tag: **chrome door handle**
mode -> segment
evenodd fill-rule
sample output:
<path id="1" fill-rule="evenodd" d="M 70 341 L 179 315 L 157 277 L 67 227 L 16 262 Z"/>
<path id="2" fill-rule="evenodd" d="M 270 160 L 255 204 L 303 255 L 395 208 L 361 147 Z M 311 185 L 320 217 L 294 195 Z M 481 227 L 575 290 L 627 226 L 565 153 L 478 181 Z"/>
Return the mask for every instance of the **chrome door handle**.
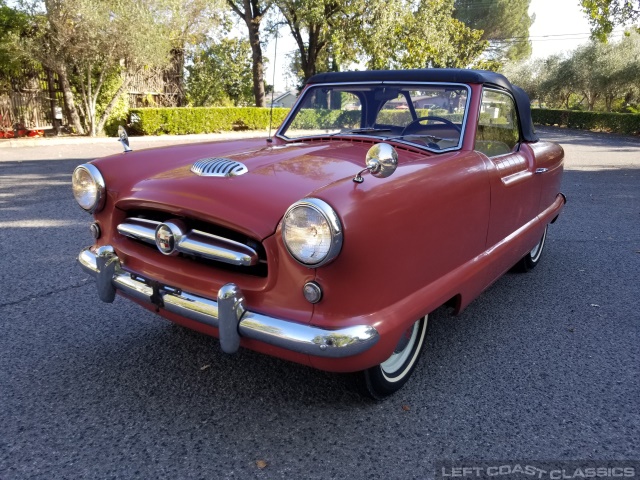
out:
<path id="1" fill-rule="evenodd" d="M 535 170 L 535 174 L 540 174 L 544 173 L 548 171 L 548 168 L 538 168 Z"/>

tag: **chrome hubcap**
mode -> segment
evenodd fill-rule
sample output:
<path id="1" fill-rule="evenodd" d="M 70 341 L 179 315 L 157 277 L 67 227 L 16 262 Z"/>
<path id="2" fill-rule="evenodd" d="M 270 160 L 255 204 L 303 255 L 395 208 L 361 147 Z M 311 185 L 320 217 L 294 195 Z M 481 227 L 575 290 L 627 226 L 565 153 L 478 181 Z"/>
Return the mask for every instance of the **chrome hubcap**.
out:
<path id="1" fill-rule="evenodd" d="M 531 259 L 533 262 L 537 262 L 542 252 L 546 237 L 547 231 L 546 227 L 543 236 L 537 245 L 531 250 L 530 255 Z"/>

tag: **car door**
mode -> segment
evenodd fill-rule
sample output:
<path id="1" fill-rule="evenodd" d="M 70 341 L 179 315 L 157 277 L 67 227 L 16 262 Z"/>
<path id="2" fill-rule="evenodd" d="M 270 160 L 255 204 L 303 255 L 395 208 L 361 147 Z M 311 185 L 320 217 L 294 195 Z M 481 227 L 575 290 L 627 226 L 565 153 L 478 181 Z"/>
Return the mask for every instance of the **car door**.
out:
<path id="1" fill-rule="evenodd" d="M 491 247 L 517 230 L 535 217 L 538 213 L 540 193 L 539 188 L 534 180 L 535 166 L 535 157 L 529 148 L 520 148 L 521 137 L 516 106 L 511 95 L 503 91 L 484 88 L 474 148 L 488 157 L 491 191 L 491 209 L 487 239 L 487 247 Z"/>

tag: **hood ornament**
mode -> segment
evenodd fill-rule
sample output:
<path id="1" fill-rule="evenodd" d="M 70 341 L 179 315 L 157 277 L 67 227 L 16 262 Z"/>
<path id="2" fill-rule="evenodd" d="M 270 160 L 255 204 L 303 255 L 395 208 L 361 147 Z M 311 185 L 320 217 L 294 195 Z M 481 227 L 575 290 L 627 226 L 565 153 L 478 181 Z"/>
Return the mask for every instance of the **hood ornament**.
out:
<path id="1" fill-rule="evenodd" d="M 206 158 L 195 162 L 190 171 L 200 176 L 223 177 L 231 177 L 243 175 L 248 172 L 248 168 L 243 163 L 226 158 Z"/>
<path id="2" fill-rule="evenodd" d="M 125 153 L 131 152 L 132 150 L 129 145 L 129 140 L 128 135 L 125 129 L 122 125 L 119 125 L 118 130 L 118 134 L 119 140 L 122 144 Z"/>

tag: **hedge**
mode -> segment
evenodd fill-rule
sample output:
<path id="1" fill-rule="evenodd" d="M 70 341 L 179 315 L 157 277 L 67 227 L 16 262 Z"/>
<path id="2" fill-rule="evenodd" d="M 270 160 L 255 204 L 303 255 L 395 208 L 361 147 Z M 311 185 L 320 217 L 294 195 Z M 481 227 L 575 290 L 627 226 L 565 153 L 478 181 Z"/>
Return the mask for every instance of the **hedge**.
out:
<path id="1" fill-rule="evenodd" d="M 532 118 L 534 123 L 542 125 L 555 125 L 579 129 L 608 131 L 608 132 L 631 135 L 636 135 L 640 134 L 640 114 L 618 113 L 608 113 L 580 111 L 549 109 L 532 109 Z"/>
<path id="2" fill-rule="evenodd" d="M 131 133 L 141 135 L 184 134 L 207 133 L 243 130 L 261 130 L 269 127 L 270 109 L 250 107 L 177 107 L 175 108 L 138 108 L 129 110 L 129 125 Z M 329 128 L 359 128 L 361 111 L 325 110 L 300 110 L 296 118 L 295 128 L 302 129 Z M 410 123 L 411 117 L 409 111 L 383 110 L 378 115 L 378 124 L 401 125 Z M 290 109 L 286 108 L 273 108 L 273 129 L 277 128 L 284 120 Z M 455 122 L 462 122 L 462 114 L 449 114 L 443 110 L 435 110 L 430 113 Z M 109 135 L 116 135 L 117 125 L 124 122 L 116 121 L 106 129 Z M 426 109 L 415 112 L 420 116 L 428 116 L 430 112 Z"/>
<path id="3" fill-rule="evenodd" d="M 319 109 L 301 109 L 297 114 L 295 120 L 292 125 L 293 128 L 298 129 L 335 128 L 339 128 L 343 127 L 350 128 L 356 128 L 360 127 L 361 112 L 356 110 L 341 110 Z"/>
<path id="4" fill-rule="evenodd" d="M 167 134 L 178 135 L 187 134 L 210 133 L 225 131 L 252 130 L 261 130 L 269 127 L 270 117 L 270 108 L 242 107 L 176 107 L 174 108 L 136 108 L 129 111 L 130 128 L 132 133 L 144 135 L 158 135 Z M 289 112 L 288 108 L 273 108 L 273 127 L 277 128 Z"/>
<path id="5" fill-rule="evenodd" d="M 180 107 L 176 108 L 138 108 L 129 110 L 130 133 L 145 135 L 210 133 L 225 131 L 250 130 L 263 130 L 269 127 L 270 109 L 250 107 Z M 640 134 L 640 114 L 591 112 L 553 109 L 540 109 L 532 108 L 532 116 L 534 123 L 542 125 L 555 125 L 579 129 L 608 131 L 615 133 L 636 135 Z M 320 110 L 300 111 L 295 127 L 312 129 L 321 126 L 351 127 L 358 128 L 360 111 Z M 379 115 L 378 122 L 399 125 L 407 123 L 411 114 L 407 111 L 382 110 Z M 273 108 L 273 129 L 277 128 L 289 112 L 288 108 Z M 437 110 L 430 113 L 460 123 L 462 115 L 450 115 Z M 125 122 L 119 119 L 106 127 L 107 135 L 116 135 L 117 125 Z M 428 116 L 429 110 L 417 110 L 418 115 Z"/>
<path id="6" fill-rule="evenodd" d="M 361 111 L 357 110 L 302 109 L 298 113 L 292 127 L 299 129 L 332 128 L 360 128 Z M 391 110 L 383 109 L 377 114 L 376 123 L 382 125 L 406 125 L 412 122 L 413 119 L 409 110 Z M 443 110 L 416 109 L 416 114 L 420 117 L 426 117 L 430 115 L 434 115 L 458 123 L 462 122 L 462 114 L 450 114 Z"/>

